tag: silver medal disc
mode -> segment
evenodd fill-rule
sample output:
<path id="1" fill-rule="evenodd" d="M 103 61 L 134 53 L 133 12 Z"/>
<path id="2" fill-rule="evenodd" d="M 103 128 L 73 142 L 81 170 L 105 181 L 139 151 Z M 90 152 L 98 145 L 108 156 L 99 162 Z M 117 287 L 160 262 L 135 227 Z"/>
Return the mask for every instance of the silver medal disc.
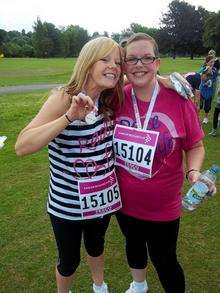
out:
<path id="1" fill-rule="evenodd" d="M 93 112 L 88 113 L 85 117 L 85 121 L 87 124 L 91 124 L 95 123 L 97 119 L 95 113 Z"/>

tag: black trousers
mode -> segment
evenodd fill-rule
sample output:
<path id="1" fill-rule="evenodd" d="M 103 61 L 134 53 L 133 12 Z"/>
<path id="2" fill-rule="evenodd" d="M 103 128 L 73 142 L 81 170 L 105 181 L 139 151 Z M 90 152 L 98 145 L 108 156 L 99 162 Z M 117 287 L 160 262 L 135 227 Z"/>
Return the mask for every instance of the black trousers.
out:
<path id="1" fill-rule="evenodd" d="M 99 256 L 103 253 L 104 249 L 104 242 L 105 234 L 110 222 L 111 215 L 107 215 L 101 218 L 93 219 L 89 220 L 75 221 L 68 220 L 56 217 L 50 214 L 50 218 L 54 233 L 57 245 L 58 251 L 58 256 L 57 269 L 59 273 L 63 276 L 69 276 L 73 274 L 77 268 L 80 262 L 80 254 L 81 240 L 83 236 L 85 246 L 87 253 L 91 256 L 95 257 Z"/>
<path id="2" fill-rule="evenodd" d="M 217 129 L 218 123 L 218 117 L 220 112 L 220 108 L 215 107 L 213 117 L 213 129 Z"/>
<path id="3" fill-rule="evenodd" d="M 205 98 L 201 96 L 200 101 L 200 110 L 204 109 L 204 111 L 207 115 L 211 109 L 212 100 L 211 98 L 209 99 L 205 99 Z"/>
<path id="4" fill-rule="evenodd" d="M 148 253 L 158 274 L 161 283 L 166 293 L 181 293 L 185 292 L 185 282 L 183 270 L 177 260 L 176 253 L 176 246 L 179 228 L 179 219 L 168 222 L 154 222 L 141 220 L 127 216 L 121 213 L 117 213 L 117 219 L 122 232 L 126 240 L 126 253 L 129 266 L 134 269 L 142 269 L 146 268 L 148 260 Z"/>

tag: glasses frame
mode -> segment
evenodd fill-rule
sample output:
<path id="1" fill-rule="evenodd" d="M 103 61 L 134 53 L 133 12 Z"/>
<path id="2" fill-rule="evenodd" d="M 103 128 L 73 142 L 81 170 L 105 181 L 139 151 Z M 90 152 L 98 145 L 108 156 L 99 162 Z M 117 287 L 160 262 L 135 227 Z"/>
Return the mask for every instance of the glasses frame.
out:
<path id="1" fill-rule="evenodd" d="M 129 58 L 131 59 L 132 59 L 132 60 L 131 64 L 128 57 L 127 59 L 126 57 L 124 58 L 124 62 L 129 65 L 135 65 L 140 61 L 142 65 L 148 65 L 152 63 L 156 60 L 158 59 L 158 57 L 152 56 L 145 56 L 141 57 L 135 57 Z M 147 59 L 150 61 L 148 62 L 143 62 L 144 58 L 145 60 Z"/>

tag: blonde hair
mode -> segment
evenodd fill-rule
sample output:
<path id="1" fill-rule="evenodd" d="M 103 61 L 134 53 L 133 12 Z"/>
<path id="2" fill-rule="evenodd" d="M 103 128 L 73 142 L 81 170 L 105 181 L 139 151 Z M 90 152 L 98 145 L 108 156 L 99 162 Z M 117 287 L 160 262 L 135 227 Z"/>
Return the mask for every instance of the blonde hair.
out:
<path id="1" fill-rule="evenodd" d="M 215 57 L 216 56 L 216 52 L 212 49 L 208 52 L 208 55 L 211 55 Z"/>
<path id="2" fill-rule="evenodd" d="M 106 37 L 100 37 L 91 40 L 84 45 L 77 59 L 70 81 L 66 84 L 65 88 L 65 92 L 72 96 L 77 94 L 82 91 L 84 85 L 87 80 L 91 67 L 98 61 L 110 53 L 114 48 L 118 48 L 120 52 L 120 60 L 122 63 L 122 54 L 120 46 L 116 42 L 110 38 Z M 123 97 L 122 89 L 123 83 L 123 74 L 122 71 L 120 77 L 114 89 L 107 89 L 103 91 L 100 98 L 101 102 L 101 107 L 100 111 L 105 114 L 110 111 L 112 113 L 115 109 L 115 105 L 121 105 Z"/>
<path id="3" fill-rule="evenodd" d="M 205 59 L 204 65 L 205 64 L 206 65 L 209 61 L 214 60 L 214 56 L 212 55 L 207 55 Z"/>

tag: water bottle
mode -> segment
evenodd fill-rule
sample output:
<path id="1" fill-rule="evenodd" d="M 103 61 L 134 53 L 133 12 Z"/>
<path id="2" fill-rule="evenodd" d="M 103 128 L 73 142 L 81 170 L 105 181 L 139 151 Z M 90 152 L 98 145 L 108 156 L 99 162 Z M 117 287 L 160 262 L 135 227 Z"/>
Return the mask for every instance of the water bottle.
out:
<path id="1" fill-rule="evenodd" d="M 220 171 L 220 166 L 214 165 L 212 165 L 211 168 L 201 173 L 201 174 L 198 179 L 192 186 L 188 191 L 186 195 L 183 198 L 182 203 L 183 207 L 190 211 L 192 211 L 196 209 L 200 204 L 203 200 L 204 198 L 212 195 L 210 191 L 217 178 L 217 173 L 219 173 Z"/>

